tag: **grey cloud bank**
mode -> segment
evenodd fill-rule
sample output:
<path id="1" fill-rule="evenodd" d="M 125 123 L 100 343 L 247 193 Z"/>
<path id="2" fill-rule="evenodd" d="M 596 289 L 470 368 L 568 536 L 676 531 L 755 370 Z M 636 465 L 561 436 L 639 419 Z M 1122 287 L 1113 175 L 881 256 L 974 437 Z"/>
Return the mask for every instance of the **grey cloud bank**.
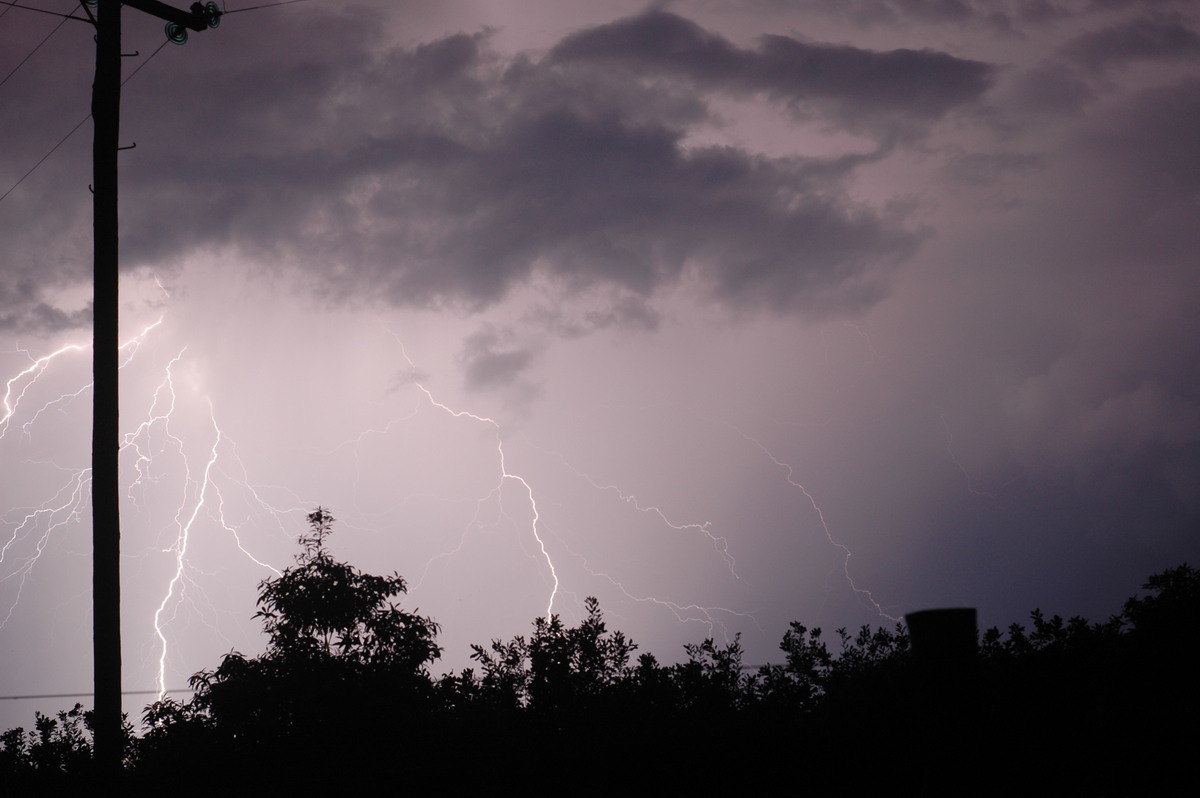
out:
<path id="1" fill-rule="evenodd" d="M 486 34 L 460 34 L 406 48 L 382 45 L 370 9 L 346 14 L 319 9 L 273 31 L 279 38 L 338 42 L 286 57 L 257 41 L 232 61 L 200 51 L 189 66 L 201 84 L 167 114 L 152 99 L 173 93 L 173 78 L 147 76 L 127 103 L 126 127 L 143 130 L 144 141 L 191 141 L 188 147 L 143 147 L 126 157 L 124 197 L 143 212 L 122 233 L 126 265 L 160 264 L 189 249 L 231 245 L 260 257 L 290 259 L 314 272 L 327 291 L 384 297 L 401 306 L 445 301 L 483 309 L 533 274 L 559 281 L 565 290 L 609 282 L 645 295 L 693 270 L 707 280 L 715 300 L 783 310 L 859 307 L 881 296 L 882 284 L 867 265 L 894 262 L 913 252 L 920 237 L 894 212 L 853 201 L 845 189 L 857 161 L 766 157 L 734 147 L 688 147 L 688 129 L 707 119 L 706 90 L 764 91 L 792 106 L 811 95 L 841 121 L 887 116 L 930 118 L 980 94 L 989 83 L 989 66 L 930 51 L 875 52 L 767 36 L 758 51 L 742 51 L 677 15 L 655 12 L 573 35 L 539 59 L 506 60 L 490 49 Z M 630 49 L 633 42 L 674 41 L 667 59 L 644 61 L 655 48 Z M 643 62 L 673 80 L 645 80 L 611 67 L 614 61 L 635 72 Z M 7 292 L 11 305 L 36 298 L 36 286 Z M 34 254 L 46 281 L 64 266 Z"/>

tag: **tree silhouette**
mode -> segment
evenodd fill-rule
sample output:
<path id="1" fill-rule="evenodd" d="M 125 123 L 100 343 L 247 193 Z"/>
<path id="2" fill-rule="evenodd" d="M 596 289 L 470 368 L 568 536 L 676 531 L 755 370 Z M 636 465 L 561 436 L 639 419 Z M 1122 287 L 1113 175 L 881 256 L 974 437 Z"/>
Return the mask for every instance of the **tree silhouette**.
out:
<path id="1" fill-rule="evenodd" d="M 474 683 L 481 692 L 494 692 L 500 704 L 516 707 L 527 707 L 535 712 L 562 711 L 591 704 L 631 676 L 630 657 L 638 647 L 621 632 L 608 632 L 597 598 L 590 597 L 585 600 L 586 617 L 577 627 L 567 628 L 557 614 L 535 620 L 533 635 L 527 640 L 519 635 L 507 644 L 495 639 L 488 648 L 473 644 L 472 658 L 479 663 L 483 677 L 475 677 L 470 670 L 460 678 Z"/>
<path id="2" fill-rule="evenodd" d="M 1196 637 L 1200 630 L 1200 621 L 1195 610 L 1200 604 L 1200 572 L 1186 563 L 1151 576 L 1141 588 L 1150 595 L 1130 598 L 1125 602 L 1123 616 L 1135 634 L 1146 638 L 1155 646 L 1196 648 Z"/>
<path id="3" fill-rule="evenodd" d="M 189 680 L 195 692 L 191 702 L 162 701 L 148 707 L 144 717 L 148 729 L 145 750 L 154 752 L 158 770 L 165 770 L 180 758 L 195 760 L 197 747 L 223 759 L 232 770 L 256 771 L 259 760 L 270 759 L 293 773 L 328 776 L 310 763 L 312 739 L 321 739 L 322 759 L 330 763 L 397 738 L 391 726 L 394 716 L 428 714 L 434 689 L 426 667 L 442 653 L 436 642 L 437 624 L 428 618 L 399 609 L 396 602 L 407 588 L 403 577 L 370 575 L 335 559 L 326 547 L 335 518 L 320 506 L 308 516 L 309 530 L 298 539 L 302 549 L 293 565 L 277 577 L 261 582 L 256 617 L 262 618 L 268 641 L 264 654 L 251 659 L 234 650 L 213 670 L 200 671 Z"/>
<path id="4" fill-rule="evenodd" d="M 584 620 L 570 628 L 557 615 L 535 620 L 532 635 L 473 647 L 476 667 L 433 680 L 426 669 L 440 653 L 435 622 L 397 607 L 406 585 L 399 575 L 373 576 L 335 559 L 327 548 L 334 517 L 317 507 L 293 567 L 261 583 L 257 611 L 269 638 L 264 653 L 251 659 L 232 651 L 216 669 L 195 674 L 191 701 L 164 700 L 146 708 L 146 732 L 131 763 L 131 788 L 180 791 L 179 773 L 191 773 L 183 795 L 229 791 L 309 794 L 327 789 L 470 789 L 537 785 L 577 792 L 628 790 L 635 772 L 637 790 L 715 792 L 772 784 L 794 775 L 798 751 L 804 754 L 806 784 L 815 789 L 843 789 L 845 769 L 853 767 L 856 791 L 891 792 L 901 771 L 921 794 L 1012 793 L 1030 781 L 1054 793 L 1167 794 L 1190 777 L 1192 737 L 1186 732 L 1200 700 L 1194 669 L 1200 599 L 1200 573 L 1186 565 L 1153 575 L 1119 615 L 1101 624 L 1032 612 L 1030 625 L 986 630 L 975 656 L 946 671 L 913 656 L 906 627 L 838 631 L 828 647 L 820 631 L 794 622 L 781 642 L 785 663 L 748 669 L 738 639 L 686 645 L 687 662 L 661 666 L 649 652 L 630 663 L 637 645 L 605 624 L 597 599 L 588 598 Z M 39 715 L 33 733 L 16 728 L 0 735 L 0 783 L 22 791 L 87 783 L 93 767 L 89 721 L 79 706 L 54 718 Z M 1024 758 L 1022 768 L 996 770 L 989 763 Z M 859 762 L 864 742 L 871 744 L 868 768 Z M 752 763 L 753 771 L 720 763 Z"/>
<path id="5" fill-rule="evenodd" d="M 319 507 L 308 516 L 310 531 L 299 538 L 302 549 L 295 567 L 287 568 L 280 577 L 262 582 L 256 616 L 262 618 L 270 639 L 266 656 L 291 663 L 331 659 L 356 671 L 386 670 L 392 673 L 424 673 L 424 667 L 442 653 L 434 641 L 439 628 L 432 620 L 400 610 L 393 601 L 406 592 L 406 583 L 400 575 L 378 576 L 362 573 L 352 566 L 335 560 L 325 547 L 334 519 L 328 511 Z"/>

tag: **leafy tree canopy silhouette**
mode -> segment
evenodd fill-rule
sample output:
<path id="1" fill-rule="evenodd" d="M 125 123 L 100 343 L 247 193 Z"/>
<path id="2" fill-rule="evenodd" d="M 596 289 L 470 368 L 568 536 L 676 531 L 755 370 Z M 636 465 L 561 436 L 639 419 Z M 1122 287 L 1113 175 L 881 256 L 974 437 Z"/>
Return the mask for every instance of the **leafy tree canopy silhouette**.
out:
<path id="1" fill-rule="evenodd" d="M 525 706 L 537 711 L 564 710 L 590 704 L 619 684 L 631 674 L 629 659 L 637 646 L 621 632 L 608 632 L 597 598 L 590 597 L 585 600 L 586 617 L 577 627 L 567 628 L 557 614 L 535 620 L 533 635 L 527 640 L 520 635 L 507 644 L 495 639 L 489 648 L 472 644 L 472 659 L 479 663 L 483 677 L 476 677 L 472 670 L 464 671 L 457 688 L 471 697 L 490 693 L 493 703 L 511 708 Z"/>
<path id="2" fill-rule="evenodd" d="M 196 673 L 189 682 L 196 692 L 190 702 L 161 701 L 150 706 L 144 715 L 150 741 L 183 738 L 187 727 L 214 728 L 244 740 L 278 740 L 295 731 L 310 731 L 341 724 L 367 704 L 385 702 L 410 708 L 427 705 L 433 687 L 426 667 L 442 653 L 435 640 L 439 627 L 432 619 L 402 610 L 396 603 L 407 587 L 400 575 L 382 576 L 367 574 L 334 558 L 326 546 L 335 520 L 329 511 L 320 507 L 308 515 L 308 530 L 298 538 L 302 549 L 295 562 L 278 577 L 261 582 L 256 617 L 261 618 L 269 638 L 264 654 L 253 659 L 232 651 L 215 670 Z"/>
<path id="3" fill-rule="evenodd" d="M 296 566 L 286 569 L 280 577 L 261 582 L 256 617 L 261 617 L 270 637 L 267 656 L 293 661 L 332 658 L 364 668 L 385 668 L 400 671 L 422 671 L 425 665 L 440 656 L 441 650 L 434 642 L 439 627 L 432 620 L 398 609 L 394 600 L 406 592 L 406 583 L 400 575 L 378 576 L 362 573 L 352 566 L 334 559 L 325 546 L 335 520 L 329 511 L 319 507 L 308 516 L 309 531 L 298 538 L 302 548 Z"/>
<path id="4" fill-rule="evenodd" d="M 924 795 L 952 785 L 955 794 L 992 759 L 1054 751 L 997 784 L 1009 793 L 1029 774 L 1056 792 L 1139 794 L 1170 792 L 1191 760 L 1190 736 L 1177 732 L 1200 704 L 1200 687 L 1193 673 L 1200 622 L 1200 573 L 1186 564 L 1152 576 L 1119 615 L 1099 623 L 1032 612 L 1030 629 L 1020 624 L 985 630 L 974 658 L 958 664 L 951 680 L 914 659 L 906 627 L 838 631 L 831 651 L 820 630 L 793 623 L 780 644 L 786 662 L 753 669 L 743 664 L 740 640 L 684 645 L 688 661 L 662 666 L 623 634 L 607 627 L 596 598 L 587 598 L 585 617 L 572 628 L 555 615 L 535 620 L 531 635 L 472 647 L 474 667 L 434 679 L 427 668 L 440 654 L 437 623 L 398 607 L 407 585 L 399 575 L 374 576 L 335 559 L 327 547 L 335 518 L 320 506 L 310 514 L 294 566 L 260 584 L 257 611 L 268 637 L 264 653 L 254 659 L 231 651 L 216 668 L 193 675 L 191 701 L 162 700 L 146 708 L 144 737 L 129 738 L 131 786 L 178 791 L 180 772 L 201 773 L 194 794 L 229 791 L 309 794 L 327 789 L 384 787 L 478 789 L 480 774 L 503 774 L 507 784 L 583 784 L 579 778 L 608 779 L 606 790 L 628 786 L 616 769 L 597 769 L 596 762 L 614 762 L 649 775 L 643 790 L 717 791 L 742 787 L 743 771 L 663 766 L 695 759 L 697 740 L 717 739 L 727 761 L 754 761 L 780 778 L 794 769 L 795 751 L 806 751 L 811 762 L 851 764 L 866 728 L 887 731 L 890 742 L 873 750 L 873 767 L 855 774 L 866 793 L 890 790 L 896 768 L 909 768 Z M 86 715 L 79 706 L 54 718 L 39 715 L 34 732 L 14 729 L 0 735 L 0 783 L 17 789 L 87 783 L 92 749 Z M 815 775 L 815 786 L 844 786 L 837 766 L 825 782 Z M 464 757 L 462 740 L 483 740 Z M 1114 772 L 1109 763 L 1131 763 Z"/>

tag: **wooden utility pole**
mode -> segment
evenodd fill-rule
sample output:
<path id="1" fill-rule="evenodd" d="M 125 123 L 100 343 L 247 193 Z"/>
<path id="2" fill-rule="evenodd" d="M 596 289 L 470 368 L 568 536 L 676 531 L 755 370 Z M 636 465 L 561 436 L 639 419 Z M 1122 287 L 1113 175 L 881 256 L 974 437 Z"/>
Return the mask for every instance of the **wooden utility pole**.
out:
<path id="1" fill-rule="evenodd" d="M 99 0 L 96 12 L 96 73 L 91 106 L 95 129 L 93 150 L 94 234 L 92 495 L 93 535 L 93 606 L 95 721 L 95 759 L 104 776 L 115 778 L 122 766 L 120 591 L 120 538 L 118 460 L 120 441 L 118 421 L 118 164 L 121 63 L 121 0 Z"/>
<path id="2" fill-rule="evenodd" d="M 94 16 L 96 31 L 96 69 L 92 100 L 94 126 L 93 163 L 94 284 L 93 315 L 93 416 L 91 474 L 93 537 L 93 650 L 95 710 L 94 719 L 95 761 L 103 781 L 119 780 L 122 767 L 124 735 L 122 727 L 121 694 L 119 454 L 120 445 L 118 371 L 119 367 L 118 306 L 119 249 L 118 226 L 118 165 L 121 71 L 121 0 L 97 0 Z M 180 11 L 155 0 L 125 0 L 125 4 L 167 20 L 166 36 L 180 45 L 187 40 L 187 29 L 198 31 L 217 26 L 221 13 L 214 2 L 192 4 L 190 12 Z"/>

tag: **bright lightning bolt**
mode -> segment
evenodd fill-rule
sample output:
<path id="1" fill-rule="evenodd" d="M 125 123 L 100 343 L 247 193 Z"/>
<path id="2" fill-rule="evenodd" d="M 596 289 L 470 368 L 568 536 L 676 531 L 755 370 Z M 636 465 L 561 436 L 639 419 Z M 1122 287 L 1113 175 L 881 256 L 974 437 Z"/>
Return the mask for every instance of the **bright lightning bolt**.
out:
<path id="1" fill-rule="evenodd" d="M 652 595 L 639 595 L 614 576 L 591 566 L 583 555 L 573 550 L 561 536 L 555 535 L 557 545 L 578 561 L 583 572 L 612 586 L 624 597 L 637 604 L 652 605 L 665 609 L 681 624 L 703 623 L 711 636 L 717 630 L 728 642 L 730 634 L 724 618 L 740 618 L 748 620 L 761 629 L 758 620 L 753 614 L 719 606 L 707 606 L 694 602 L 680 602 Z M 730 551 L 727 539 L 713 532 L 711 521 L 680 523 L 672 520 L 660 506 L 647 503 L 616 485 L 602 484 L 571 464 L 563 454 L 533 446 L 556 460 L 599 493 L 613 495 L 620 502 L 633 508 L 636 512 L 653 517 L 667 529 L 684 534 L 697 534 L 707 540 L 735 580 L 740 580 L 736 570 L 736 561 Z M 561 592 L 576 595 L 564 588 L 546 544 L 546 532 L 537 524 L 540 520 L 532 487 L 526 479 L 508 471 L 498 422 L 489 417 L 455 409 L 437 400 L 426 386 L 414 379 L 413 383 L 431 405 L 456 418 L 468 418 L 491 426 L 497 431 L 497 450 L 502 480 L 511 479 L 519 483 L 525 491 L 534 514 L 532 532 L 555 578 L 555 591 L 551 596 L 546 614 L 552 613 L 555 595 Z M 482 502 L 498 495 L 500 489 L 498 485 L 477 504 L 477 511 L 453 549 L 437 555 L 428 561 L 415 585 L 420 587 L 434 562 L 460 554 L 466 542 L 467 531 L 478 522 Z M 384 433 L 401 420 L 408 421 L 417 414 L 416 408 L 401 419 L 393 420 L 383 429 L 372 432 Z M 410 372 L 415 371 L 414 363 L 404 350 L 403 343 L 397 340 Z"/>
<path id="2" fill-rule="evenodd" d="M 138 363 L 122 380 L 142 382 L 149 366 L 156 376 L 142 391 L 122 391 L 144 403 L 121 440 L 126 503 L 134 512 L 125 526 L 132 541 L 140 531 L 160 538 L 128 556 L 153 564 L 153 592 L 142 605 L 146 608 L 143 667 L 161 698 L 191 638 L 183 637 L 182 625 L 195 616 L 221 636 L 205 591 L 210 575 L 201 566 L 213 535 L 225 539 L 238 560 L 274 574 L 281 573 L 260 550 L 259 538 L 246 535 L 249 520 L 266 514 L 278 520 L 313 505 L 289 494 L 290 508 L 273 507 L 253 485 L 213 402 L 189 394 L 189 364 L 201 359 L 185 345 L 162 355 L 162 344 L 147 341 L 164 322 L 161 318 L 122 345 L 124 367 Z M 423 413 L 458 420 L 435 423 L 483 427 L 482 482 L 463 499 L 463 519 L 473 513 L 456 545 L 426 561 L 422 581 L 436 560 L 455 557 L 465 546 L 469 532 L 497 511 L 514 525 L 527 557 L 548 580 L 537 579 L 536 601 L 544 601 L 546 617 L 577 595 L 572 583 L 586 574 L 635 604 L 685 625 L 700 625 L 728 640 L 736 628 L 750 623 L 762 630 L 756 612 L 722 606 L 691 595 L 672 595 L 640 586 L 634 579 L 571 546 L 556 527 L 547 496 L 553 481 L 521 468 L 510 431 L 494 417 L 444 401 L 419 372 L 400 338 L 390 331 L 402 357 L 411 401 L 387 424 L 359 435 L 383 434 Z M 39 558 L 66 527 L 86 522 L 90 471 L 51 464 L 66 475 L 48 500 L 7 512 L 0 544 L 0 585 L 7 585 L 4 606 L 0 606 L 0 629 L 11 618 Z M 0 442 L 13 446 L 50 424 L 91 387 L 81 379 L 61 391 L 62 376 L 50 372 L 88 346 L 70 344 L 40 357 L 19 349 L 26 359 L 5 382 L 0 407 Z M 616 480 L 593 477 L 554 451 L 541 449 L 578 478 L 578 489 L 595 491 L 604 503 L 627 506 L 627 517 L 646 516 L 646 524 L 675 540 L 687 538 L 700 545 L 718 577 L 722 570 L 741 583 L 730 539 L 709 520 L 684 518 Z M 827 541 L 840 553 L 841 569 L 854 594 L 884 617 L 892 619 L 870 592 L 856 585 L 851 576 L 851 550 L 834 537 L 821 507 L 790 466 L 775 456 L 763 443 L 737 431 L 775 465 L 812 508 Z M 162 497 L 170 493 L 169 507 L 163 514 Z M 26 436 L 8 435 L 10 429 L 23 431 Z M 155 505 L 162 525 L 154 526 Z"/>
<path id="3" fill-rule="evenodd" d="M 618 486 L 610 484 L 604 485 L 597 482 L 587 474 L 571 465 L 561 454 L 553 453 L 566 468 L 588 483 L 598 491 L 611 493 L 617 496 L 620 501 L 631 506 L 640 513 L 656 516 L 664 525 L 678 532 L 698 532 L 709 540 L 714 550 L 721 558 L 734 578 L 740 579 L 736 571 L 736 560 L 729 551 L 729 545 L 726 537 L 715 535 L 712 531 L 710 521 L 679 524 L 671 521 L 657 505 L 643 505 L 634 494 L 623 492 Z"/>
<path id="4" fill-rule="evenodd" d="M 529 529 L 553 579 L 553 586 L 547 604 L 547 618 L 553 613 L 556 597 L 564 590 L 558 566 L 551 555 L 533 487 L 525 477 L 509 470 L 501 425 L 493 418 L 466 410 L 456 409 L 439 400 L 427 386 L 416 377 L 416 366 L 399 337 L 389 330 L 400 350 L 413 384 L 429 404 L 454 418 L 467 419 L 490 426 L 494 430 L 500 482 L 485 496 L 478 500 L 476 513 L 467 528 L 477 523 L 483 502 L 500 496 L 503 481 L 513 481 L 523 491 L 533 516 Z M 640 594 L 609 573 L 593 568 L 583 555 L 576 552 L 559 536 L 555 534 L 556 544 L 581 563 L 581 570 L 593 577 L 609 584 L 633 603 L 656 606 L 665 609 L 680 623 L 703 623 L 711 634 L 717 630 L 727 640 L 731 638 L 724 619 L 735 618 L 745 619 L 761 629 L 757 618 L 751 613 L 719 606 L 706 606 L 697 602 L 677 601 L 657 596 Z M 667 529 L 677 532 L 702 536 L 721 559 L 731 576 L 740 581 L 728 540 L 714 532 L 709 521 L 681 523 L 671 519 L 660 506 L 640 500 L 636 495 L 612 484 L 602 484 L 568 462 L 562 454 L 534 447 L 555 458 L 568 470 L 600 493 L 609 494 L 641 514 L 653 517 Z M 452 550 L 434 556 L 426 564 L 415 586 L 423 583 L 433 563 L 444 558 L 451 558 L 461 552 L 466 542 L 466 529 Z M 420 409 L 414 407 L 401 418 L 392 420 L 383 429 L 371 430 L 375 434 L 384 434 L 396 424 L 413 418 Z"/>
<path id="5" fill-rule="evenodd" d="M 25 557 L 16 570 L 0 578 L 1 583 L 16 576 L 20 577 L 14 598 L 0 624 L 0 630 L 7 624 L 19 602 L 26 581 L 43 552 L 53 532 L 79 519 L 83 512 L 88 493 L 86 486 L 90 484 L 90 469 L 75 472 L 65 486 L 52 498 L 38 508 L 26 514 L 0 550 L 0 563 L 5 562 L 9 555 L 9 550 L 25 533 L 32 534 L 44 521 L 45 525 L 35 542 L 33 553 Z"/>
<path id="6" fill-rule="evenodd" d="M 706 624 L 710 635 L 719 628 L 726 643 L 731 639 L 727 628 L 718 616 L 746 618 L 762 629 L 754 614 L 717 606 L 705 606 L 695 603 L 684 604 L 650 595 L 635 595 L 620 580 L 605 572 L 592 568 L 581 554 L 574 552 L 560 537 L 560 544 L 571 554 L 580 560 L 583 570 L 593 577 L 605 580 L 631 601 L 642 604 L 654 604 L 671 612 L 679 622 L 684 624 L 698 622 Z M 618 485 L 600 483 L 567 461 L 561 453 L 546 452 L 556 457 L 563 466 L 598 491 L 615 495 L 620 502 L 632 507 L 639 513 L 655 517 L 666 527 L 677 532 L 698 533 L 707 539 L 734 578 L 741 579 L 736 570 L 736 560 L 730 552 L 727 538 L 714 534 L 711 521 L 684 523 L 673 522 L 659 506 L 642 503 L 635 494 L 624 492 Z"/>
<path id="7" fill-rule="evenodd" d="M 26 393 L 38 380 L 52 361 L 67 352 L 84 350 L 90 347 L 72 344 L 64 346 L 53 352 L 36 359 L 30 358 L 32 362 L 24 369 L 6 381 L 6 387 L 3 399 L 4 414 L 0 419 L 0 440 L 6 435 L 12 419 Z M 25 350 L 18 350 L 27 356 L 30 354 Z M 35 419 L 43 410 L 39 410 L 34 415 Z M 81 391 L 90 386 L 85 386 Z"/>
<path id="8" fill-rule="evenodd" d="M 174 552 L 175 570 L 165 595 L 154 616 L 154 628 L 161 644 L 161 653 L 158 669 L 158 699 L 162 700 L 166 692 L 165 679 L 168 642 L 165 634 L 163 617 L 177 589 L 182 593 L 185 574 L 186 556 L 193 526 L 205 505 L 206 498 L 210 490 L 212 471 L 218 457 L 218 448 L 221 442 L 221 432 L 209 403 L 210 415 L 215 433 L 208 460 L 205 465 L 199 486 L 196 490 L 196 499 L 190 513 L 185 521 L 177 514 L 178 536 L 169 550 Z M 192 483 L 190 473 L 185 482 Z M 181 504 L 180 512 L 185 508 Z"/>
<path id="9" fill-rule="evenodd" d="M 593 569 L 582 555 L 575 552 L 564 542 L 559 540 L 566 550 L 581 561 L 583 570 L 593 577 L 605 580 L 631 601 L 641 604 L 651 604 L 668 609 L 681 624 L 698 622 L 707 625 L 709 635 L 713 634 L 715 629 L 719 628 L 726 644 L 731 640 L 728 629 L 718 616 L 722 615 L 748 619 L 761 630 L 761 626 L 753 613 L 741 612 L 723 607 L 703 606 L 695 603 L 684 604 L 652 596 L 640 596 L 633 593 L 619 580 L 607 573 Z M 687 526 L 677 527 L 667 522 L 673 528 L 687 528 Z"/>
<path id="10" fill-rule="evenodd" d="M 939 413 L 946 436 L 946 451 L 949 458 L 962 474 L 965 480 L 968 492 L 975 496 L 990 498 L 995 498 L 992 493 L 975 488 L 971 476 L 956 455 L 953 448 L 954 444 L 954 437 L 944 413 Z"/>
<path id="11" fill-rule="evenodd" d="M 238 531 L 241 525 L 227 518 L 226 495 L 217 479 L 220 475 L 245 491 L 248 505 L 275 516 L 299 511 L 272 507 L 249 483 L 232 441 L 221 430 L 212 404 L 208 402 L 208 420 L 214 435 L 201 471 L 193 476 L 183 435 L 172 427 L 178 401 L 175 371 L 187 354 L 185 346 L 166 362 L 162 378 L 149 394 L 149 406 L 142 421 L 122 436 L 121 451 L 131 475 L 126 488 L 126 501 L 140 511 L 147 490 L 163 491 L 157 484 L 170 475 L 171 468 L 159 468 L 155 462 L 167 457 L 183 463 L 181 494 L 174 515 L 174 536 L 161 551 L 173 555 L 170 577 L 152 618 L 157 654 L 154 679 L 161 699 L 165 692 L 170 649 L 169 627 L 185 601 L 195 602 L 189 591 L 203 598 L 203 592 L 189 573 L 188 551 L 202 517 L 210 518 L 232 539 L 238 551 L 252 564 L 277 575 L 281 572 L 253 553 Z M 9 532 L 0 542 L 0 562 L 6 566 L 0 583 L 16 583 L 0 617 L 0 629 L 8 623 L 21 600 L 25 585 L 54 535 L 88 518 L 91 476 L 89 467 L 70 468 L 44 463 L 69 474 L 67 479 L 42 505 L 9 511 L 5 517 Z M 0 407 L 0 441 L 15 427 L 32 437 L 35 427 L 48 425 L 47 411 L 61 409 L 92 388 L 90 381 L 73 390 L 61 392 L 34 408 L 34 389 L 65 356 L 90 349 L 90 345 L 68 344 L 37 358 L 20 349 L 30 362 L 6 380 Z M 123 370 L 135 360 L 146 338 L 165 321 L 159 318 L 121 345 Z M 220 471 L 222 457 L 231 458 L 239 475 Z M 122 525 L 136 532 L 137 522 Z"/>
<path id="12" fill-rule="evenodd" d="M 500 424 L 493 419 L 463 410 L 456 410 L 441 402 L 416 377 L 416 365 L 408 355 L 403 343 L 396 334 L 388 330 L 400 348 L 400 352 L 407 364 L 412 382 L 424 395 L 431 405 L 455 418 L 468 418 L 479 423 L 489 425 L 494 429 L 500 476 L 500 481 L 489 495 L 480 501 L 485 501 L 494 495 L 503 508 L 502 491 L 504 481 L 509 480 L 519 484 L 526 494 L 533 517 L 530 526 L 530 530 L 548 567 L 553 583 L 547 603 L 546 618 L 553 614 L 554 603 L 560 587 L 559 575 L 554 562 L 539 531 L 540 515 L 532 487 L 525 478 L 508 470 Z"/>
<path id="13" fill-rule="evenodd" d="M 154 390 L 147 418 L 125 437 L 124 447 L 136 453 L 135 468 L 137 476 L 129 487 L 129 499 L 133 500 L 133 491 L 149 478 L 149 470 L 159 452 L 149 451 L 153 429 L 161 427 L 163 435 L 183 462 L 182 494 L 173 519 L 174 537 L 163 553 L 172 554 L 172 573 L 166 589 L 153 616 L 153 626 L 159 649 L 156 684 L 160 700 L 166 695 L 166 673 L 170 650 L 167 627 L 176 619 L 189 585 L 195 582 L 188 577 L 188 551 L 198 520 L 204 515 L 211 518 L 232 537 L 238 550 L 255 565 L 279 576 L 280 571 L 252 554 L 245 546 L 236 527 L 225 516 L 225 498 L 215 478 L 223 444 L 231 445 L 219 425 L 212 402 L 208 400 L 208 420 L 214 435 L 200 477 L 193 477 L 185 452 L 185 441 L 172 430 L 171 421 L 176 409 L 177 397 L 173 370 L 185 355 L 186 347 L 168 362 L 163 379 Z M 282 511 L 268 505 L 244 479 L 238 481 L 251 495 L 257 504 L 273 514 Z"/>
<path id="14" fill-rule="evenodd" d="M 90 497 L 90 468 L 66 469 L 71 474 L 54 496 L 22 518 L 0 550 L 0 564 L 10 560 L 13 548 L 19 541 L 34 537 L 32 552 L 25 556 L 17 568 L 0 578 L 1 582 L 20 576 L 14 598 L 0 624 L 0 629 L 5 626 L 19 602 L 26 581 L 43 553 L 52 534 L 86 515 L 86 503 Z M 56 360 L 68 353 L 86 351 L 91 345 L 67 344 L 48 354 L 34 359 L 26 350 L 19 350 L 31 360 L 30 364 L 6 381 L 3 399 L 3 416 L 0 420 L 0 439 L 4 438 L 21 406 L 30 392 Z M 51 408 L 76 398 L 91 388 L 90 382 L 75 391 L 62 394 L 46 402 L 32 412 L 20 427 L 28 437 L 34 424 Z M 161 323 L 161 319 L 146 327 L 137 335 L 119 347 L 128 353 L 122 368 L 132 360 L 145 336 Z"/>
<path id="15" fill-rule="evenodd" d="M 829 544 L 842 553 L 842 570 L 848 584 L 856 595 L 866 600 L 879 615 L 892 621 L 899 622 L 900 619 L 887 613 L 883 607 L 874 597 L 871 591 L 857 586 L 850 573 L 850 561 L 853 553 L 849 548 L 834 538 L 830 530 L 823 511 L 807 488 L 795 479 L 795 470 L 793 466 L 780 460 L 761 442 L 734 427 L 735 431 L 759 449 L 778 467 L 786 470 L 785 479 L 789 485 L 799 490 L 815 512 L 823 532 Z"/>

